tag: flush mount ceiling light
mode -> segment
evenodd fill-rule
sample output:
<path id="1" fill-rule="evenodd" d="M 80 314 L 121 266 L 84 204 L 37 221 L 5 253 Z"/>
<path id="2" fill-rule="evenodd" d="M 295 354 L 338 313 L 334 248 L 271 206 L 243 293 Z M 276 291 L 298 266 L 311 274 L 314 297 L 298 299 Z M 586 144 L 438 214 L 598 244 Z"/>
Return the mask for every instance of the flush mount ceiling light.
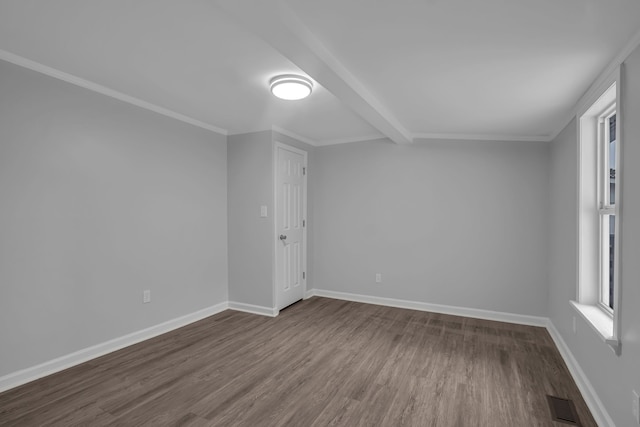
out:
<path id="1" fill-rule="evenodd" d="M 309 78 L 298 75 L 279 75 L 270 80 L 270 88 L 273 95 L 284 100 L 297 100 L 305 98 L 311 94 L 313 85 Z"/>

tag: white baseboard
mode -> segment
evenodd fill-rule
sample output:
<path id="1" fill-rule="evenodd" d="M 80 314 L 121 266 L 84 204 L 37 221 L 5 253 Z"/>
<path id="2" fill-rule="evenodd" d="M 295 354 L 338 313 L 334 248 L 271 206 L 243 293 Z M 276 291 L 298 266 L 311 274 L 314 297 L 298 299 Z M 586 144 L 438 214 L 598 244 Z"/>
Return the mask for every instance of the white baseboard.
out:
<path id="1" fill-rule="evenodd" d="M 255 314 L 267 316 L 271 317 L 275 317 L 279 314 L 279 310 L 275 308 L 254 305 L 237 302 L 231 302 L 231 300 L 228 304 L 228 308 L 232 310 L 240 311 Z"/>
<path id="2" fill-rule="evenodd" d="M 312 289 L 306 292 L 305 298 L 317 296 L 343 300 L 424 311 L 490 320 L 535 326 L 546 327 L 555 343 L 595 420 L 600 427 L 615 427 L 615 425 L 585 374 L 550 319 L 543 317 L 532 316 L 467 308 L 387 298 L 339 292 L 335 291 L 316 289 Z"/>
<path id="3" fill-rule="evenodd" d="M 615 427 L 614 423 L 584 372 L 573 355 L 568 346 L 551 320 L 549 319 L 547 325 L 547 329 L 556 345 L 584 399 L 592 414 L 598 426 L 605 427 Z"/>
<path id="4" fill-rule="evenodd" d="M 483 319 L 535 326 L 546 327 L 555 343 L 595 420 L 599 426 L 616 427 L 584 372 L 550 319 L 540 317 L 451 306 L 347 293 L 317 289 L 310 289 L 305 294 L 305 299 L 317 296 L 394 307 Z M 272 317 L 278 316 L 279 311 L 275 308 L 266 307 L 236 302 L 224 302 L 187 315 L 87 348 L 75 352 L 35 366 L 0 377 L 0 393 L 10 389 L 96 358 L 176 329 L 229 309 Z"/>
<path id="5" fill-rule="evenodd" d="M 171 331 L 226 310 L 229 306 L 228 302 L 224 302 L 153 326 L 112 340 L 68 354 L 41 364 L 0 377 L 0 392 L 7 390 L 74 366 L 115 351 Z"/>
<path id="6" fill-rule="evenodd" d="M 308 297 L 315 295 L 322 297 L 394 307 L 445 314 L 489 320 L 534 326 L 546 327 L 548 322 L 547 317 L 541 317 L 485 310 L 452 306 L 396 299 L 363 295 L 317 289 L 313 289 L 307 292 Z"/>

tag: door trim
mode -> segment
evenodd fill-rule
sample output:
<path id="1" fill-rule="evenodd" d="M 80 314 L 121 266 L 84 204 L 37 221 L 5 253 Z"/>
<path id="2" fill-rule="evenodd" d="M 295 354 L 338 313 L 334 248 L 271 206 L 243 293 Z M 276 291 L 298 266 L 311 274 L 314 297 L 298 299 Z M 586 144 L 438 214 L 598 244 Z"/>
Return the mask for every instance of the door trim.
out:
<path id="1" fill-rule="evenodd" d="M 278 188 L 277 183 L 278 163 L 278 149 L 284 149 L 299 154 L 303 156 L 303 167 L 308 171 L 308 152 L 278 141 L 274 140 L 272 149 L 273 155 L 272 169 L 273 173 L 273 249 L 272 266 L 272 280 L 273 306 L 276 313 L 280 310 L 279 305 L 279 295 L 277 281 L 278 243 L 279 244 L 277 225 Z M 307 248 L 308 244 L 307 233 L 308 226 L 307 217 L 307 192 L 308 172 L 303 175 L 303 205 L 302 210 L 305 223 L 302 232 L 302 268 L 306 275 L 302 280 L 303 299 L 305 299 L 307 291 Z"/>

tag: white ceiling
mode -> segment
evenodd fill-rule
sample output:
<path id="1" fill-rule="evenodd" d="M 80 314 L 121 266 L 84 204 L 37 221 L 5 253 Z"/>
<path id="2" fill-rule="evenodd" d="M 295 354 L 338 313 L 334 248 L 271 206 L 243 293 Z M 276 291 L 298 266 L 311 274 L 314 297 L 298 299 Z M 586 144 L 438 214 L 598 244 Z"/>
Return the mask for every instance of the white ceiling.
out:
<path id="1" fill-rule="evenodd" d="M 636 0 L 355 0 L 108 0 L 1 0 L 0 5 L 0 50 L 19 56 L 153 104 L 233 134 L 268 129 L 276 126 L 320 144 L 387 136 L 399 143 L 421 137 L 447 137 L 545 140 L 561 129 L 580 96 L 640 29 L 640 1 Z M 301 102 L 281 101 L 270 95 L 267 81 L 276 74 L 302 72 L 317 81 L 313 95 Z"/>

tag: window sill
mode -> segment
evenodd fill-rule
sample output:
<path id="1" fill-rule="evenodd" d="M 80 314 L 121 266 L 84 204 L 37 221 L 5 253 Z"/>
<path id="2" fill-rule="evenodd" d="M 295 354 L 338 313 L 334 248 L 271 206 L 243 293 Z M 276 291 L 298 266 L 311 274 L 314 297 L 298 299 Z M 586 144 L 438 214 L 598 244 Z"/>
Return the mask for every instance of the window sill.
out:
<path id="1" fill-rule="evenodd" d="M 611 317 L 595 305 L 582 304 L 574 301 L 569 301 L 574 308 L 587 322 L 591 327 L 606 344 L 610 346 L 615 353 L 619 355 L 620 346 L 621 344 L 619 339 L 614 336 L 613 318 Z"/>

